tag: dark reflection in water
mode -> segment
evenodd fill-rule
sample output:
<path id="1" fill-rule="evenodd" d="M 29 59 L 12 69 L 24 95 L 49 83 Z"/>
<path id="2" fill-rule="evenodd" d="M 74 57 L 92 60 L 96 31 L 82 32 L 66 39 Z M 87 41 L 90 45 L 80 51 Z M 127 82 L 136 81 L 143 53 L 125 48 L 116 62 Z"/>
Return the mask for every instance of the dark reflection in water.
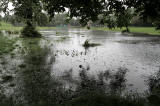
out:
<path id="1" fill-rule="evenodd" d="M 159 106 L 160 104 L 160 69 L 155 75 L 151 75 L 148 79 L 149 93 L 148 99 L 151 106 Z"/>
<path id="2" fill-rule="evenodd" d="M 29 106 L 50 106 L 61 105 L 64 98 L 63 97 L 63 89 L 61 86 L 61 85 L 57 79 L 52 76 L 51 75 L 52 66 L 55 61 L 55 57 L 53 56 L 51 51 L 46 46 L 42 47 L 39 45 L 38 45 L 40 41 L 36 40 L 35 45 L 28 45 L 28 42 L 23 42 L 26 49 L 26 54 L 23 59 L 23 63 L 22 63 L 20 68 L 18 77 L 17 82 L 18 80 L 17 84 L 15 98 L 14 98 L 17 102 L 17 104 L 21 104 Z"/>

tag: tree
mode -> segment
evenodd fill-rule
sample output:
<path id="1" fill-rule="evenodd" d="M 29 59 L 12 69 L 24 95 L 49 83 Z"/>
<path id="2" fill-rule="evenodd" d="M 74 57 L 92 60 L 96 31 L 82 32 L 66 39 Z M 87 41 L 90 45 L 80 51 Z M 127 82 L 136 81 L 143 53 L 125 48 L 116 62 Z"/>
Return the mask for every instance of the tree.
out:
<path id="1" fill-rule="evenodd" d="M 160 28 L 160 11 L 159 13 L 160 9 L 160 0 L 131 0 L 133 1 L 129 0 L 125 0 L 125 4 L 130 7 L 134 7 L 135 8 L 137 13 L 140 13 L 140 15 L 143 19 L 143 20 L 147 21 L 148 19 L 151 20 L 152 20 L 152 21 L 157 28 Z"/>
<path id="2" fill-rule="evenodd" d="M 67 7 L 69 10 L 68 14 L 72 19 L 72 17 L 76 17 L 80 18 L 80 22 L 85 24 L 90 20 L 96 20 L 99 13 L 100 14 L 102 11 L 105 0 L 77 0 L 79 1 L 73 0 L 3 0 L 2 2 L 4 6 L 3 6 L 5 10 L 5 7 L 7 7 L 7 3 L 12 2 L 15 8 L 14 9 L 15 15 L 24 22 L 26 23 L 26 26 L 22 32 L 23 35 L 26 36 L 37 36 L 41 35 L 37 32 L 37 35 L 35 35 L 36 29 L 35 31 L 35 27 L 36 17 L 41 14 L 42 10 L 46 10 L 46 11 L 50 16 L 51 18 L 54 17 L 54 16 L 56 12 L 61 13 L 65 11 Z M 30 27 L 34 28 L 32 29 L 33 31 L 25 31 Z M 32 34 L 28 34 L 28 32 L 33 33 L 31 32 L 35 32 Z"/>
<path id="3" fill-rule="evenodd" d="M 24 36 L 31 37 L 38 37 L 40 36 L 40 32 L 39 34 L 37 30 L 36 32 L 35 24 L 38 15 L 39 16 L 41 14 L 42 10 L 42 6 L 40 1 L 38 0 L 18 0 L 14 1 L 14 0 L 12 1 L 15 8 L 14 7 L 15 14 L 18 18 L 24 22 L 25 22 L 26 25 L 22 32 L 23 37 Z"/>
<path id="4" fill-rule="evenodd" d="M 88 24 L 86 23 L 90 20 L 94 21 L 98 19 L 98 15 L 103 11 L 104 7 L 105 0 L 43 0 L 44 5 L 45 9 L 52 18 L 55 14 L 55 12 L 64 12 L 66 9 L 67 7 L 69 10 L 68 14 L 72 19 L 72 17 L 76 17 L 80 18 L 80 22 L 83 24 Z"/>
<path id="5" fill-rule="evenodd" d="M 128 27 L 131 22 L 132 18 L 134 15 L 134 13 L 132 9 L 128 8 L 127 9 L 121 12 L 115 13 L 116 19 L 117 17 L 116 24 L 117 22 L 117 27 L 122 28 L 122 27 L 126 27 L 125 33 L 126 32 L 130 32 Z"/>
<path id="6" fill-rule="evenodd" d="M 47 14 L 43 13 L 38 14 L 40 15 L 36 15 L 35 19 L 36 21 L 38 26 L 46 26 L 49 22 L 49 16 L 48 18 Z"/>
<path id="7" fill-rule="evenodd" d="M 29 33 L 33 32 L 36 32 L 35 28 L 36 18 L 38 16 L 42 13 L 42 10 L 45 10 L 50 17 L 50 18 L 54 18 L 55 13 L 61 13 L 67 10 L 68 8 L 68 14 L 70 18 L 75 17 L 76 17 L 80 18 L 80 22 L 84 24 L 85 26 L 89 20 L 94 21 L 98 20 L 98 15 L 103 13 L 105 17 L 106 16 L 110 14 L 114 14 L 117 18 L 117 25 L 121 27 L 121 26 L 125 26 L 127 28 L 128 25 L 130 21 L 130 15 L 128 11 L 129 8 L 135 8 L 136 11 L 141 13 L 141 16 L 146 17 L 152 19 L 155 24 L 156 25 L 160 27 L 160 1 L 158 0 L 109 0 L 1 0 L 0 5 L 1 3 L 2 10 L 5 11 L 7 10 L 7 3 L 12 2 L 15 8 L 14 9 L 16 16 L 26 23 L 26 27 L 24 31 L 31 25 L 31 27 L 35 29 Z M 26 36 L 32 35 L 31 34 L 27 35 L 27 33 L 22 33 Z M 34 34 L 33 36 L 39 36 L 38 32 L 37 31 L 37 35 Z M 28 32 L 30 31 L 25 31 Z"/>

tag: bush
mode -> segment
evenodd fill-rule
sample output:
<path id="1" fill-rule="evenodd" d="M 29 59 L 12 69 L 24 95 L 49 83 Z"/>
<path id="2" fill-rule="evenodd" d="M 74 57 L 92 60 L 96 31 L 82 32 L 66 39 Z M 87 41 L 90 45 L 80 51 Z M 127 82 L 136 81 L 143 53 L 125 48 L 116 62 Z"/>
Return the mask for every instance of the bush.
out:
<path id="1" fill-rule="evenodd" d="M 32 24 L 28 22 L 26 26 L 24 28 L 21 33 L 23 37 L 41 37 L 41 35 Z"/>
<path id="2" fill-rule="evenodd" d="M 86 40 L 83 45 L 83 47 L 88 48 L 89 47 L 93 47 L 101 45 L 98 43 L 89 43 L 89 40 Z"/>

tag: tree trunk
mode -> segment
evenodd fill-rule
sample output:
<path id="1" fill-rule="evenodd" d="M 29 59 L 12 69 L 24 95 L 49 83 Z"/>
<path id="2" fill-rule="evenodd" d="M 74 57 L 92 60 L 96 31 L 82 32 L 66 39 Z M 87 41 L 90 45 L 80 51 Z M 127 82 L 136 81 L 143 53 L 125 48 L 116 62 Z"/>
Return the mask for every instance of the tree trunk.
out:
<path id="1" fill-rule="evenodd" d="M 126 27 L 126 32 L 130 32 L 129 28 L 128 27 L 127 25 Z"/>

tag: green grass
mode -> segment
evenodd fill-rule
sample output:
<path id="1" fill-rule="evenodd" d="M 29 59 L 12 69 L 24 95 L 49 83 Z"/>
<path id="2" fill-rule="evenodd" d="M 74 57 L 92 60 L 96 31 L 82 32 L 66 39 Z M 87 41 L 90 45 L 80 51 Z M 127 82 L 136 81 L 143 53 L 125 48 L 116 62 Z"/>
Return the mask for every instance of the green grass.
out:
<path id="1" fill-rule="evenodd" d="M 1 30 L 12 31 L 20 31 L 24 28 L 22 27 L 16 27 L 9 23 L 3 22 L 1 20 L 0 25 L 0 32 Z M 41 30 L 52 29 L 56 29 L 56 27 L 37 27 L 37 30 Z"/>
<path id="2" fill-rule="evenodd" d="M 140 33 L 145 34 L 156 35 L 160 35 L 160 30 L 155 30 L 155 27 L 129 27 L 131 33 Z M 100 30 L 109 31 L 120 32 L 126 28 L 119 29 L 121 28 L 110 29 L 106 27 L 102 27 L 98 28 L 95 27 L 91 29 L 96 30 Z"/>
<path id="3" fill-rule="evenodd" d="M 19 31 L 23 28 L 21 27 L 16 27 L 8 23 L 4 22 L 0 22 L 0 32 L 1 30 L 12 31 Z"/>

